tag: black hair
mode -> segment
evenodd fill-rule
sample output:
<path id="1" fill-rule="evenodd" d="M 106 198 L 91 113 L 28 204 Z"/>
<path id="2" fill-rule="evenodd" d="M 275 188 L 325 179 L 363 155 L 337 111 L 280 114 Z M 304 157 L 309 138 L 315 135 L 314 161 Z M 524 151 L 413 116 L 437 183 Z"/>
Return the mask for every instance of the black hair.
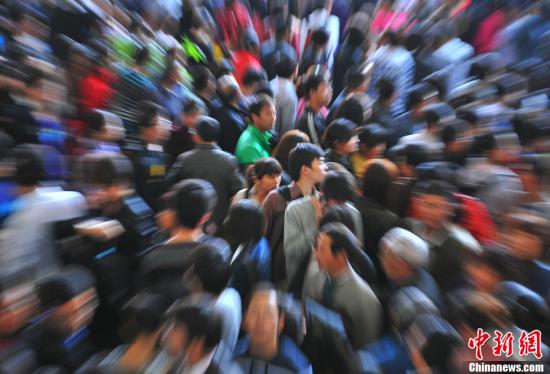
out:
<path id="1" fill-rule="evenodd" d="M 266 95 L 272 99 L 274 99 L 274 93 L 272 89 L 269 81 L 265 80 L 259 83 L 257 88 L 256 91 L 256 95 Z"/>
<path id="2" fill-rule="evenodd" d="M 168 63 L 167 63 L 164 69 L 163 73 L 161 77 L 161 81 L 165 81 L 172 73 L 177 72 L 178 72 L 178 68 L 176 64 L 172 62 Z"/>
<path id="3" fill-rule="evenodd" d="M 13 150 L 13 155 L 15 162 L 15 171 L 14 180 L 16 184 L 29 187 L 38 185 L 40 181 L 46 177 L 46 174 L 42 157 L 39 151 L 35 149 L 33 149 L 31 145 L 21 145 Z"/>
<path id="4" fill-rule="evenodd" d="M 140 46 L 134 51 L 133 58 L 134 63 L 138 66 L 141 66 L 145 64 L 148 60 L 150 56 L 150 53 L 148 48 L 144 46 Z"/>
<path id="5" fill-rule="evenodd" d="M 336 206 L 331 206 L 327 208 L 320 221 L 318 226 L 324 226 L 330 223 L 341 223 L 351 231 L 353 232 L 355 230 L 354 226 L 353 219 L 350 212 L 344 207 L 339 205 L 334 205 Z"/>
<path id="6" fill-rule="evenodd" d="M 154 333 L 162 324 L 166 310 L 170 307 L 171 301 L 169 298 L 164 295 L 148 292 L 140 292 L 131 299 L 124 307 L 124 314 L 132 318 L 137 325 L 139 330 L 148 333 Z"/>
<path id="7" fill-rule="evenodd" d="M 454 203 L 457 201 L 453 194 L 457 191 L 455 187 L 449 183 L 444 181 L 436 180 L 424 180 L 418 182 L 414 187 L 414 193 L 421 195 L 432 195 L 439 196 L 444 198 L 448 201 Z"/>
<path id="8" fill-rule="evenodd" d="M 293 75 L 296 70 L 297 62 L 295 57 L 285 53 L 281 52 L 277 52 L 273 58 L 274 60 L 275 74 L 282 78 L 290 79 Z"/>
<path id="9" fill-rule="evenodd" d="M 407 145 L 399 152 L 405 159 L 405 164 L 415 167 L 420 164 L 428 161 L 429 157 L 429 151 L 427 147 L 423 144 L 416 143 L 412 143 Z"/>
<path id="10" fill-rule="evenodd" d="M 364 174 L 363 181 L 363 196 L 372 199 L 385 207 L 388 202 L 388 197 L 392 182 L 392 176 L 385 166 L 379 162 L 375 162 L 368 167 Z"/>
<path id="11" fill-rule="evenodd" d="M 428 109 L 423 112 L 427 127 L 431 128 L 439 123 L 440 119 L 440 117 L 436 110 Z"/>
<path id="12" fill-rule="evenodd" d="M 399 36 L 396 32 L 390 31 L 389 31 L 385 33 L 384 38 L 388 40 L 389 44 L 393 46 L 399 46 L 401 41 L 400 40 Z"/>
<path id="13" fill-rule="evenodd" d="M 132 185 L 134 173 L 133 170 L 133 166 L 130 160 L 126 156 L 120 155 L 115 156 L 102 156 L 94 162 L 91 178 L 92 178 L 92 182 L 106 187 L 115 185 L 121 183 L 127 183 Z"/>
<path id="14" fill-rule="evenodd" d="M 32 87 L 34 86 L 44 78 L 44 74 L 38 69 L 34 68 L 30 68 L 26 70 L 26 73 L 24 81 L 26 87 Z"/>
<path id="15" fill-rule="evenodd" d="M 303 92 L 305 97 L 308 98 L 311 91 L 314 91 L 318 89 L 321 84 L 325 83 L 326 85 L 326 80 L 324 76 L 320 74 L 315 74 L 308 76 L 305 80 L 303 84 Z"/>
<path id="16" fill-rule="evenodd" d="M 200 112 L 200 107 L 198 103 L 194 100 L 192 99 L 188 99 L 183 105 L 183 112 L 184 114 L 188 114 Z"/>
<path id="17" fill-rule="evenodd" d="M 324 154 L 322 149 L 314 144 L 306 143 L 300 143 L 290 152 L 288 161 L 289 167 L 288 171 L 292 180 L 297 181 L 300 179 L 302 166 L 311 167 L 314 160 L 322 158 Z"/>
<path id="18" fill-rule="evenodd" d="M 455 182 L 456 171 L 449 165 L 453 164 L 441 161 L 434 161 L 432 162 L 427 162 L 419 164 L 415 168 L 415 174 L 418 180 L 437 180 L 446 182 L 454 186 Z"/>
<path id="19" fill-rule="evenodd" d="M 197 65 L 190 68 L 190 72 L 193 79 L 192 84 L 194 92 L 199 92 L 207 88 L 209 82 L 214 82 L 214 76 L 212 72 L 206 67 L 201 65 Z"/>
<path id="20" fill-rule="evenodd" d="M 363 84 L 366 81 L 367 77 L 361 70 L 359 66 L 352 66 L 347 70 L 345 74 L 344 79 L 346 83 L 346 87 L 352 90 L 357 88 Z"/>
<path id="21" fill-rule="evenodd" d="M 385 144 L 387 137 L 387 132 L 384 128 L 377 124 L 370 124 L 360 128 L 358 134 L 359 144 L 363 144 L 368 149 L 374 148 L 376 146 L 381 144 Z"/>
<path id="22" fill-rule="evenodd" d="M 289 32 L 291 25 L 291 21 L 290 17 L 285 16 L 283 12 L 278 12 L 273 16 L 273 20 L 275 31 L 276 38 L 281 39 L 284 37 L 287 32 Z"/>
<path id="23" fill-rule="evenodd" d="M 198 247 L 197 247 L 192 256 L 192 272 L 201 282 L 202 289 L 215 295 L 219 295 L 225 288 L 229 279 L 230 271 L 230 267 L 228 261 L 223 256 L 218 248 L 210 244 L 204 244 Z"/>
<path id="24" fill-rule="evenodd" d="M 441 138 L 442 142 L 446 145 L 452 142 L 456 141 L 456 131 L 455 127 L 451 124 L 449 124 L 445 126 L 441 132 Z"/>
<path id="25" fill-rule="evenodd" d="M 211 213 L 217 201 L 217 196 L 216 191 L 210 183 L 204 180 L 198 179 L 188 179 L 176 184 L 171 190 L 168 203 L 170 209 L 176 211 L 179 224 L 184 227 L 189 228 L 196 228 L 202 217 L 206 214 Z"/>
<path id="26" fill-rule="evenodd" d="M 204 338 L 204 345 L 207 351 L 211 350 L 221 341 L 223 330 L 223 323 L 220 317 L 211 306 L 201 303 L 197 304 L 189 304 L 178 306 L 173 315 L 176 325 L 184 325 L 186 329 L 188 343 L 196 339 Z"/>
<path id="27" fill-rule="evenodd" d="M 268 105 L 274 105 L 274 103 L 273 99 L 269 96 L 265 94 L 259 94 L 261 95 L 256 95 L 253 102 L 250 104 L 248 109 L 249 111 L 250 116 L 255 115 L 259 116 L 263 108 Z"/>
<path id="28" fill-rule="evenodd" d="M 250 200 L 241 200 L 231 206 L 225 224 L 225 231 L 228 235 L 228 242 L 234 247 L 243 244 L 247 244 L 258 241 L 263 237 L 264 222 L 262 210 L 259 206 Z"/>
<path id="29" fill-rule="evenodd" d="M 253 68 L 248 68 L 242 78 L 242 83 L 245 87 L 252 84 L 261 82 L 267 80 L 267 77 L 264 71 Z"/>
<path id="30" fill-rule="evenodd" d="M 309 137 L 303 132 L 299 130 L 295 129 L 289 131 L 284 134 L 275 148 L 272 153 L 272 156 L 278 160 L 284 170 L 288 172 L 289 170 L 289 155 L 291 150 L 295 148 L 297 144 L 301 143 L 305 143 L 309 142 Z"/>
<path id="31" fill-rule="evenodd" d="M 476 125 L 479 119 L 477 115 L 476 115 L 474 111 L 466 110 L 462 111 L 457 112 L 457 118 L 462 119 L 466 121 L 472 125 Z"/>
<path id="32" fill-rule="evenodd" d="M 205 142 L 217 142 L 219 138 L 221 130 L 221 126 L 217 120 L 211 117 L 205 116 L 200 116 L 195 126 L 195 130 L 198 136 Z"/>
<path id="33" fill-rule="evenodd" d="M 320 46 L 325 45 L 328 41 L 330 36 L 328 32 L 325 28 L 319 28 L 311 33 L 311 42 L 315 45 Z"/>
<path id="34" fill-rule="evenodd" d="M 348 173 L 333 171 L 329 171 L 326 175 L 321 186 L 321 191 L 323 194 L 325 199 L 329 200 L 334 200 L 338 202 L 345 202 L 351 200 L 356 188 L 355 179 Z"/>
<path id="35" fill-rule="evenodd" d="M 395 87 L 393 83 L 389 79 L 385 78 L 381 78 L 377 83 L 376 87 L 379 95 L 380 99 L 385 101 L 386 100 L 390 99 L 393 95 L 395 91 Z"/>
<path id="36" fill-rule="evenodd" d="M 361 47 L 361 46 L 365 41 L 366 37 L 364 33 L 362 31 L 355 27 L 349 27 L 345 32 L 345 40 L 350 46 L 357 47 Z"/>
<path id="37" fill-rule="evenodd" d="M 484 154 L 487 152 L 497 149 L 497 144 L 495 136 L 492 134 L 486 134 L 475 137 L 472 147 L 472 153 L 477 154 Z"/>
<path id="38" fill-rule="evenodd" d="M 267 281 L 260 281 L 253 286 L 251 290 L 245 303 L 245 309 L 247 309 L 252 299 L 256 293 L 265 292 L 274 292 L 276 296 L 278 310 L 282 313 L 281 302 L 281 295 L 275 286 L 271 282 Z"/>
<path id="39" fill-rule="evenodd" d="M 162 114 L 164 110 L 157 104 L 153 102 L 149 101 L 143 101 L 140 103 L 141 111 L 138 124 L 140 129 L 153 127 L 152 121 L 156 117 Z"/>
<path id="40" fill-rule="evenodd" d="M 419 105 L 423 102 L 424 98 L 422 93 L 418 90 L 414 90 L 409 93 L 406 106 L 408 111 L 415 107 Z"/>
<path id="41" fill-rule="evenodd" d="M 46 310 L 53 307 L 57 307 L 66 303 L 83 292 L 95 286 L 95 279 L 92 273 L 87 269 L 81 266 L 74 265 L 70 265 L 54 273 L 50 274 L 41 280 L 38 286 L 37 294 L 42 310 Z"/>
<path id="42" fill-rule="evenodd" d="M 82 118 L 86 124 L 88 131 L 94 132 L 98 132 L 102 130 L 105 126 L 105 119 L 103 115 L 100 111 L 96 110 L 91 110 L 84 113 Z"/>
<path id="43" fill-rule="evenodd" d="M 348 98 L 342 102 L 338 108 L 335 113 L 335 118 L 340 118 L 348 120 L 352 122 L 354 126 L 361 126 L 364 121 L 364 112 L 363 107 L 357 99 L 353 98 Z"/>
<path id="44" fill-rule="evenodd" d="M 322 141 L 325 148 L 335 149 L 339 144 L 343 144 L 348 142 L 352 138 L 353 134 L 352 130 L 356 125 L 352 122 L 343 118 L 338 118 L 331 123 L 326 129 L 323 135 Z"/>
<path id="45" fill-rule="evenodd" d="M 411 52 L 419 48 L 423 45 L 423 37 L 420 33 L 414 32 L 409 34 L 405 40 L 405 46 L 407 50 Z"/>
<path id="46" fill-rule="evenodd" d="M 266 158 L 261 158 L 256 161 L 252 166 L 253 170 L 251 171 L 254 178 L 260 179 L 267 175 L 280 175 L 283 169 L 280 164 L 275 158 L 269 157 L 264 157 Z"/>
<path id="47" fill-rule="evenodd" d="M 327 224 L 320 227 L 320 232 L 330 237 L 331 239 L 331 252 L 335 254 L 344 252 L 347 256 L 355 250 L 358 246 L 358 241 L 351 230 L 347 228 L 344 224 L 337 222 L 333 222 Z"/>

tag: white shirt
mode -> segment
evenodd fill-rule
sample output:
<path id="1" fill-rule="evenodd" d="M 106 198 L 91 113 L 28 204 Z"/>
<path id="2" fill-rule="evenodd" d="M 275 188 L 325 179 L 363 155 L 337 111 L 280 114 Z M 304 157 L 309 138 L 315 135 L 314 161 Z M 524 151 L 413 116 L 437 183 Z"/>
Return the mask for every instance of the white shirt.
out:
<path id="1" fill-rule="evenodd" d="M 448 71 L 447 86 L 446 88 L 447 92 L 457 87 L 468 77 L 471 64 L 471 58 L 474 54 L 474 48 L 469 44 L 464 42 L 458 38 L 453 38 L 433 52 L 433 56 L 446 63 L 446 70 Z"/>

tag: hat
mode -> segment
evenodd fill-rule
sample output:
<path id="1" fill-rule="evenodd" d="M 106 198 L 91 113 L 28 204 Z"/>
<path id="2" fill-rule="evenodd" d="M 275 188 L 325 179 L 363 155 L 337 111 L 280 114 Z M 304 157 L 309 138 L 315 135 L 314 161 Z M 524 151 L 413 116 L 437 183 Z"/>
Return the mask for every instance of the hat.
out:
<path id="1" fill-rule="evenodd" d="M 412 323 L 417 316 L 421 314 L 439 314 L 439 310 L 431 300 L 419 289 L 415 287 L 406 287 L 401 289 L 392 296 L 389 305 L 389 313 L 394 324 L 399 331 L 405 331 Z"/>
<path id="2" fill-rule="evenodd" d="M 380 248 L 389 250 L 409 264 L 412 268 L 420 268 L 426 266 L 429 260 L 429 249 L 426 242 L 411 232 L 401 228 L 393 228 L 384 235 L 380 242 Z"/>
<path id="3" fill-rule="evenodd" d="M 207 116 L 200 116 L 197 123 L 195 127 L 196 132 L 204 142 L 213 142 L 218 141 L 219 136 L 220 132 L 220 126 L 219 122 L 215 119 L 211 117 Z"/>

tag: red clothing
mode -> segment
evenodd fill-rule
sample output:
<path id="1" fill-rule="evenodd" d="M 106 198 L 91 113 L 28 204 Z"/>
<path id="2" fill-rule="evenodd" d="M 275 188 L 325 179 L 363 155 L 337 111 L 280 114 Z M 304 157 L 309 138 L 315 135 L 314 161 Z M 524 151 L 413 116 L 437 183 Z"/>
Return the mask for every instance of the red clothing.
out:
<path id="1" fill-rule="evenodd" d="M 247 51 L 243 50 L 240 50 L 233 52 L 232 60 L 235 68 L 234 74 L 235 78 L 240 86 L 242 83 L 242 79 L 249 68 L 250 69 L 262 70 L 262 66 L 257 56 Z"/>
<path id="2" fill-rule="evenodd" d="M 243 31 L 251 26 L 251 19 L 247 8 L 237 0 L 235 0 L 229 7 L 221 8 L 216 12 L 216 20 L 222 41 L 231 49 L 235 49 L 238 44 L 239 37 Z"/>
<path id="3" fill-rule="evenodd" d="M 80 110 L 83 112 L 94 109 L 101 109 L 105 108 L 112 98 L 114 83 L 116 79 L 114 75 L 106 69 L 99 69 L 98 71 L 90 73 L 82 78 L 79 83 Z"/>
<path id="4" fill-rule="evenodd" d="M 486 53 L 491 51 L 495 48 L 496 36 L 499 30 L 504 26 L 505 22 L 505 13 L 501 10 L 497 10 L 497 11 L 488 16 L 486 19 L 481 22 L 476 34 L 472 43 L 475 48 L 477 54 Z"/>

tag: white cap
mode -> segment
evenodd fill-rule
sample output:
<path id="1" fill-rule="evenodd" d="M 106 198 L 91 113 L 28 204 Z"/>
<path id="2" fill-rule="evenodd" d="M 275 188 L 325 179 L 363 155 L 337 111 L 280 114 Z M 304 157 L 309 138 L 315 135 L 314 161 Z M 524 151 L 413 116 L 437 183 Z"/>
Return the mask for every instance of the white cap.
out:
<path id="1" fill-rule="evenodd" d="M 427 244 L 424 240 L 407 230 L 400 228 L 393 228 L 384 235 L 379 244 L 381 250 L 388 250 L 392 252 L 397 256 L 407 262 L 411 267 L 416 268 L 424 267 L 428 264 L 429 258 L 429 249 Z"/>

